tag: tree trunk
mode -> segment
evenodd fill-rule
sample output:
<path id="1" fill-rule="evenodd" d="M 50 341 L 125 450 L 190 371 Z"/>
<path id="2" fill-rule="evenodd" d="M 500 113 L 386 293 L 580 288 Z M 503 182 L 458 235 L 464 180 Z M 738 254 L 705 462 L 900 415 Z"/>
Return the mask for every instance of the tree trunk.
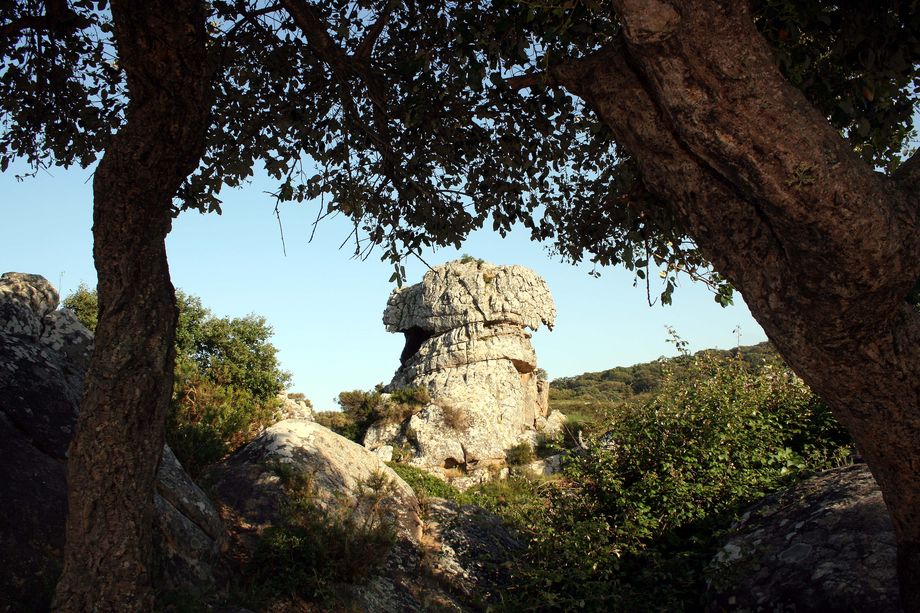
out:
<path id="1" fill-rule="evenodd" d="M 902 603 L 907 611 L 920 611 L 920 314 L 904 300 L 920 273 L 920 207 L 917 202 L 917 160 L 905 164 L 902 176 L 884 177 L 859 160 L 835 130 L 779 73 L 767 44 L 757 32 L 744 2 L 617 0 L 615 4 L 623 25 L 623 36 L 595 55 L 556 69 L 549 76 L 583 98 L 613 131 L 618 143 L 636 160 L 647 189 L 676 211 L 704 254 L 742 293 L 753 314 L 787 362 L 822 397 L 853 436 L 881 488 L 896 530 Z"/>
<path id="2" fill-rule="evenodd" d="M 54 608 L 61 611 L 150 611 L 153 607 L 153 500 L 155 477 L 164 442 L 165 417 L 172 390 L 175 330 L 177 310 L 165 252 L 165 238 L 171 226 L 172 200 L 184 178 L 196 167 L 202 153 L 210 105 L 210 77 L 207 71 L 205 17 L 202 5 L 194 0 L 116 1 L 111 2 L 120 64 L 126 73 L 130 98 L 125 125 L 114 137 L 94 176 L 94 258 L 98 275 L 99 317 L 93 358 L 85 382 L 80 415 L 68 459 L 68 513 L 63 573 L 56 590 Z"/>

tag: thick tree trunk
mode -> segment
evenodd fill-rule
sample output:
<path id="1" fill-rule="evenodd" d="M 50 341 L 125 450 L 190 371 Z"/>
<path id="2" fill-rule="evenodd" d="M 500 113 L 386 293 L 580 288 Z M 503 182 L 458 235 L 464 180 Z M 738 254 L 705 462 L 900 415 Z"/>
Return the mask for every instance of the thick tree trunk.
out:
<path id="1" fill-rule="evenodd" d="M 920 214 L 913 161 L 900 177 L 886 178 L 861 162 L 824 118 L 779 74 L 768 46 L 755 30 L 744 2 L 615 1 L 624 29 L 621 38 L 590 58 L 556 69 L 550 76 L 584 99 L 612 129 L 617 140 L 637 161 L 647 189 L 674 208 L 703 252 L 742 293 L 750 309 L 785 359 L 830 406 L 850 431 L 880 485 L 896 529 L 902 602 L 907 611 L 920 611 L 920 314 L 904 300 L 920 273 Z"/>
<path id="2" fill-rule="evenodd" d="M 177 311 L 165 253 L 165 238 L 170 228 L 172 199 L 184 178 L 196 167 L 203 149 L 210 103 L 206 55 L 205 14 L 197 0 L 169 1 L 112 2 L 120 64 L 126 70 L 130 99 L 125 127 L 115 136 L 94 176 L 94 258 L 97 271 L 100 314 L 93 359 L 86 379 L 80 415 L 68 459 L 69 508 L 63 574 L 57 587 L 54 608 L 61 611 L 148 611 L 153 609 L 153 499 L 155 476 L 164 441 L 164 423 L 173 383 L 174 340 Z"/>

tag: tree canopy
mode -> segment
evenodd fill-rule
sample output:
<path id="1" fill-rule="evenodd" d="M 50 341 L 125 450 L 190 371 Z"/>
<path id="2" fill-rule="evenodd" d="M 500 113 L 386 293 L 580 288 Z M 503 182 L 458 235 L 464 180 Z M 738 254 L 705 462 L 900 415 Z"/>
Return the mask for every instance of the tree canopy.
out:
<path id="1" fill-rule="evenodd" d="M 220 191 L 242 184 L 261 168 L 277 180 L 277 202 L 314 202 L 318 218 L 341 213 L 354 220 L 354 253 L 366 257 L 375 244 L 393 261 L 431 245 L 457 245 L 473 229 L 489 224 L 501 233 L 520 223 L 570 261 L 590 260 L 600 265 L 623 264 L 645 280 L 653 264 L 663 268 L 661 292 L 666 303 L 681 272 L 711 283 L 720 302 L 729 302 L 732 288 L 708 264 L 669 205 L 648 192 L 629 153 L 616 145 L 610 130 L 594 111 L 548 78 L 551 67 L 589 56 L 618 35 L 622 26 L 610 6 L 591 0 L 550 2 L 539 5 L 502 0 L 489 3 L 415 3 L 338 0 L 321 4 L 292 0 L 277 3 L 218 0 L 210 5 L 210 52 L 217 76 L 206 154 L 175 200 L 176 210 L 220 211 Z M 889 173 L 898 167 L 910 145 L 920 51 L 920 17 L 910 2 L 886 1 L 867 7 L 823 0 L 797 2 L 758 0 L 751 7 L 754 23 L 771 44 L 780 69 L 868 163 Z M 17 156 L 34 164 L 90 164 L 124 118 L 125 82 L 113 55 L 112 25 L 103 3 L 73 2 L 62 22 L 48 14 L 46 27 L 29 30 L 30 36 L 6 36 L 7 70 L 0 84 L 5 129 L 0 137 L 0 163 L 5 168 Z M 26 1 L 0 8 L 4 32 L 23 32 L 36 8 Z"/>

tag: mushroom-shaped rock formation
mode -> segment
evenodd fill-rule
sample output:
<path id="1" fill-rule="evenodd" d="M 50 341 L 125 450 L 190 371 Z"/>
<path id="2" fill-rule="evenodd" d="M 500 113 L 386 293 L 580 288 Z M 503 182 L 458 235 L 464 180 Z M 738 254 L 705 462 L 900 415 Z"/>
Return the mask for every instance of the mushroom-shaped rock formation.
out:
<path id="1" fill-rule="evenodd" d="M 408 417 L 396 422 L 383 420 L 370 427 L 364 442 L 372 451 L 391 446 L 408 454 L 410 463 L 451 480 L 456 485 L 464 487 L 489 478 L 505 468 L 505 451 L 522 442 L 535 443 L 538 434 L 550 423 L 559 424 L 559 415 L 548 421 L 548 383 L 539 369 L 528 329 L 536 331 L 542 323 L 552 330 L 556 312 L 553 299 L 544 280 L 532 271 L 520 266 L 499 266 L 468 258 L 437 266 L 425 274 L 421 283 L 392 292 L 383 317 L 388 332 L 402 332 L 407 339 L 399 367 L 387 391 L 423 387 L 432 400 Z"/>

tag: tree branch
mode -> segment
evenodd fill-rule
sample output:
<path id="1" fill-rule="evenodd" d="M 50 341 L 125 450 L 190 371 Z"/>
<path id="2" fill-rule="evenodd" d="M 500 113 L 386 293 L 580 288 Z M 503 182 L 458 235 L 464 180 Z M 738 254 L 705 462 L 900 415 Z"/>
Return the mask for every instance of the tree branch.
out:
<path id="1" fill-rule="evenodd" d="M 540 86 L 545 87 L 553 86 L 560 84 L 550 71 L 545 71 L 510 77 L 504 80 L 511 90 L 518 90 Z"/>
<path id="2" fill-rule="evenodd" d="M 339 76 L 345 77 L 359 73 L 354 59 L 338 46 L 329 34 L 325 22 L 314 6 L 305 0 L 281 0 L 281 3 L 291 16 L 297 26 L 307 37 L 308 46 Z"/>
<path id="3" fill-rule="evenodd" d="M 390 0 L 381 12 L 377 20 L 374 24 L 368 31 L 356 50 L 354 55 L 358 58 L 363 59 L 368 59 L 371 55 L 374 46 L 379 38 L 387 23 L 391 14 L 398 4 L 397 0 Z"/>
<path id="4" fill-rule="evenodd" d="M 66 0 L 47 0 L 44 2 L 45 12 L 43 16 L 27 15 L 6 24 L 0 25 L 0 38 L 5 38 L 17 36 L 27 30 L 49 30 L 59 32 L 75 31 L 87 28 L 91 25 L 90 20 L 77 14 L 67 4 Z"/>

